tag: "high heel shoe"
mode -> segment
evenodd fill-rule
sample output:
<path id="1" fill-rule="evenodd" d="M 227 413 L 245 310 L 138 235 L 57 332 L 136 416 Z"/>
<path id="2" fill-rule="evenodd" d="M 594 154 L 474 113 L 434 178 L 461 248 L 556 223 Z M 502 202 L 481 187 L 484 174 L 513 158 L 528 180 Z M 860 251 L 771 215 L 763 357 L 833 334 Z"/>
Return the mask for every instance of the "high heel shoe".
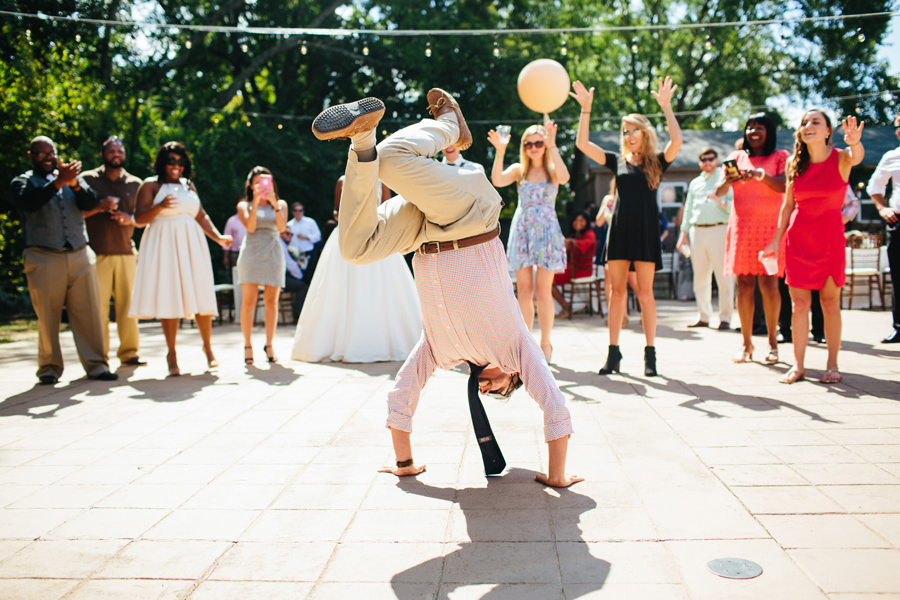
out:
<path id="1" fill-rule="evenodd" d="M 599 375 L 607 375 L 613 373 L 620 373 L 620 363 L 622 356 L 619 349 L 619 346 L 610 345 L 609 348 L 607 361 L 604 365 L 598 372 Z"/>
<path id="2" fill-rule="evenodd" d="M 167 354 L 167 358 L 168 372 L 169 376 L 180 376 L 180 370 L 177 364 L 177 355 L 173 352 Z"/>
<path id="3" fill-rule="evenodd" d="M 250 346 L 246 346 L 244 347 L 245 351 L 245 364 L 247 365 L 251 365 L 255 362 L 254 361 L 252 354 L 252 347 Z M 248 349 L 250 351 L 249 356 L 247 356 L 248 352 L 247 353 Z"/>
<path id="4" fill-rule="evenodd" d="M 656 355 L 654 346 L 646 346 L 644 350 L 645 371 L 644 372 L 645 376 L 657 376 L 656 363 Z"/>
<path id="5" fill-rule="evenodd" d="M 273 363 L 277 363 L 278 361 L 277 357 L 274 356 L 274 349 L 271 345 L 265 345 L 264 348 L 264 352 L 266 355 L 268 362 Z M 268 349 L 272 349 L 273 350 L 273 354 L 269 356 Z"/>
<path id="6" fill-rule="evenodd" d="M 211 348 L 208 350 L 204 349 L 205 354 L 208 362 L 208 369 L 212 369 L 216 368 L 220 365 L 217 360 L 213 354 Z"/>

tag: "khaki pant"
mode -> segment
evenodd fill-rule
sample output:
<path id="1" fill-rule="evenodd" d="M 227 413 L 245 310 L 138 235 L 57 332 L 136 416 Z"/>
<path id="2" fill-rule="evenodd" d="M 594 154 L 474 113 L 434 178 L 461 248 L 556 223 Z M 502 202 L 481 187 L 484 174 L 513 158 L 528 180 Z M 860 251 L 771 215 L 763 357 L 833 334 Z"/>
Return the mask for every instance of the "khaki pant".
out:
<path id="1" fill-rule="evenodd" d="M 709 322 L 712 312 L 712 276 L 715 275 L 719 296 L 719 321 L 731 323 L 734 307 L 734 295 L 735 277 L 724 277 L 724 262 L 727 234 L 727 223 L 710 227 L 692 227 L 689 233 L 694 291 L 700 321 Z"/>
<path id="2" fill-rule="evenodd" d="M 117 355 L 118 359 L 123 362 L 139 355 L 139 340 L 138 319 L 128 316 L 135 278 L 137 255 L 98 255 L 96 267 L 99 287 L 99 303 L 104 335 L 104 356 L 108 362 L 110 344 L 109 325 L 109 312 L 108 307 L 112 297 L 115 302 L 115 314 L 119 345 Z"/>
<path id="3" fill-rule="evenodd" d="M 89 377 L 95 377 L 110 369 L 104 358 L 102 326 L 94 252 L 86 247 L 70 252 L 61 252 L 35 247 L 25 248 L 24 263 L 29 292 L 39 325 L 38 378 L 47 375 L 61 377 L 63 370 L 63 361 L 59 340 L 59 332 L 63 306 L 67 308 L 70 325 L 80 360 Z"/>
<path id="4" fill-rule="evenodd" d="M 482 172 L 471 169 L 461 169 L 443 164 L 431 158 L 457 138 L 459 129 L 454 122 L 427 119 L 396 132 L 376 146 L 377 158 L 370 162 L 359 162 L 354 151 L 349 152 L 338 223 L 342 258 L 353 264 L 370 264 L 396 252 L 407 253 L 417 249 L 423 243 L 433 241 L 451 241 L 486 233 L 496 228 L 502 203 L 499 195 Z M 377 195 L 380 180 L 399 195 L 379 205 Z"/>

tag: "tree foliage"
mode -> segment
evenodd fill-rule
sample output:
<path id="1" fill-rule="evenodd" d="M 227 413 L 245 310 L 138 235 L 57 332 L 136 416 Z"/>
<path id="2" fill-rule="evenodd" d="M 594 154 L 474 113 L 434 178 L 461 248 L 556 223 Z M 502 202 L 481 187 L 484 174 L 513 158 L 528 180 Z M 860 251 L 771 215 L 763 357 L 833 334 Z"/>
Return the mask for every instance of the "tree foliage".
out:
<path id="1" fill-rule="evenodd" d="M 888 95 L 856 96 L 897 87 L 875 54 L 887 28 L 887 19 L 850 19 L 788 25 L 676 28 L 671 25 L 741 22 L 781 17 L 843 15 L 892 10 L 895 0 L 648 0 L 638 3 L 628 0 L 365 0 L 318 2 L 307 0 L 59 0 L 0 0 L 3 10 L 174 25 L 364 29 L 366 35 L 306 36 L 252 35 L 244 31 L 219 33 L 166 28 L 107 27 L 61 21 L 0 16 L 0 90 L 0 149 L 6 181 L 30 167 L 25 156 L 28 140 L 41 133 L 57 140 L 62 156 L 80 158 L 88 169 L 97 165 L 99 144 L 110 134 L 121 135 L 129 152 L 129 171 L 147 177 L 154 152 L 167 140 L 183 141 L 195 159 L 196 183 L 205 207 L 220 227 L 232 212 L 247 172 L 258 163 L 273 169 L 284 199 L 303 201 L 309 214 L 321 221 L 331 214 L 334 183 L 343 170 L 347 145 L 318 143 L 309 133 L 310 120 L 325 106 L 369 95 L 381 97 L 389 108 L 381 128 L 389 133 L 426 115 L 424 93 L 433 85 L 457 92 L 477 141 L 466 157 L 488 166 L 493 158 L 485 137 L 489 128 L 506 121 L 518 131 L 541 118 L 519 102 L 515 84 L 520 69 L 538 57 L 556 58 L 573 78 L 595 87 L 594 127 L 618 127 L 618 116 L 632 112 L 658 113 L 650 91 L 657 77 L 669 75 L 680 85 L 674 104 L 684 127 L 706 128 L 777 97 L 855 97 L 825 103 L 843 113 L 856 111 L 871 122 L 888 120 L 894 99 Z M 398 37 L 378 34 L 387 30 L 541 29 L 600 26 L 662 26 L 654 30 L 532 35 Z M 0 266 L 5 281 L 21 286 L 21 233 L 18 216 L 7 209 L 0 217 Z M 576 106 L 570 102 L 557 112 L 563 156 L 572 159 Z M 510 211 L 515 201 L 514 190 L 502 190 Z"/>

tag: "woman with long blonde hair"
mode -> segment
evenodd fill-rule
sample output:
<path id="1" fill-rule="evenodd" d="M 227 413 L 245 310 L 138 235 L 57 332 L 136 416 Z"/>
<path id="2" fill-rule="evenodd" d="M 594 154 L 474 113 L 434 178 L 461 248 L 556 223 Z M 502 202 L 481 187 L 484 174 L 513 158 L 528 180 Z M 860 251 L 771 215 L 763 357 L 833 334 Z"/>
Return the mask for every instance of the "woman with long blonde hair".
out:
<path id="1" fill-rule="evenodd" d="M 791 384 L 806 377 L 804 362 L 807 343 L 812 290 L 820 290 L 827 350 L 826 370 L 820 379 L 821 383 L 836 383 L 842 380 L 836 363 L 841 342 L 841 289 L 845 282 L 845 247 L 844 226 L 841 213 L 851 170 L 863 160 L 864 149 L 860 141 L 863 125 L 853 117 L 842 120 L 846 149 L 838 150 L 832 144 L 833 131 L 830 118 L 818 108 L 805 112 L 795 135 L 794 152 L 787 164 L 787 185 L 774 239 L 759 255 L 759 259 L 772 255 L 777 261 L 780 250 L 784 253 L 785 276 L 792 300 L 792 326 L 795 363 L 781 379 L 781 383 Z M 787 241 L 782 248 L 782 237 Z"/>
<path id="2" fill-rule="evenodd" d="M 516 182 L 519 196 L 519 203 L 513 216 L 507 248 L 509 268 L 516 273 L 517 297 L 527 329 L 532 330 L 535 312 L 533 297 L 537 297 L 537 312 L 541 333 L 540 347 L 549 363 L 552 351 L 550 337 L 555 315 L 555 307 L 552 295 L 554 274 L 566 270 L 566 247 L 556 213 L 555 202 L 559 185 L 569 182 L 569 173 L 556 145 L 557 126 L 550 120 L 544 126 L 532 125 L 523 132 L 520 147 L 520 160 L 504 170 L 503 165 L 505 151 L 509 140 L 503 140 L 495 130 L 489 131 L 488 140 L 497 149 L 490 178 L 495 187 L 504 187 Z"/>
<path id="3" fill-rule="evenodd" d="M 657 317 L 653 288 L 654 271 L 662 268 L 662 254 L 659 230 L 659 210 L 656 195 L 664 172 L 675 158 L 682 144 L 682 134 L 671 107 L 671 98 L 676 87 L 670 77 L 659 79 L 658 90 L 652 93 L 665 115 L 670 137 L 664 152 L 659 152 L 656 132 L 649 120 L 641 114 L 629 114 L 622 118 L 620 153 L 608 152 L 589 140 L 590 114 L 594 88 L 587 90 L 580 81 L 576 81 L 570 94 L 582 106 L 576 145 L 586 156 L 613 171 L 615 187 L 615 201 L 606 244 L 606 256 L 611 288 L 609 299 L 609 351 L 607 361 L 598 373 L 604 375 L 620 371 L 619 336 L 626 311 L 628 274 L 632 264 L 636 273 L 638 287 L 637 296 L 640 303 L 646 343 L 644 354 L 646 376 L 656 376 L 655 338 Z"/>

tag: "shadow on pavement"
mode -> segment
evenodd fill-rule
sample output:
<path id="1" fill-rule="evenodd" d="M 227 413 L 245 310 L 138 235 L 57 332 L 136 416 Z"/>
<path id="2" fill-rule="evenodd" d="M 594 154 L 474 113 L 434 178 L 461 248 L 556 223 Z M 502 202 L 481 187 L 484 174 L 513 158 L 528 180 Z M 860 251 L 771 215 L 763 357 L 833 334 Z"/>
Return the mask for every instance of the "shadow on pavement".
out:
<path id="1" fill-rule="evenodd" d="M 713 386 L 694 384 L 686 384 L 677 380 L 665 379 L 665 385 L 656 385 L 656 380 L 643 379 L 634 386 L 649 386 L 658 390 L 671 391 L 677 386 L 679 392 L 695 396 L 695 398 L 679 404 L 679 406 L 704 413 L 711 418 L 728 418 L 728 417 L 699 406 L 708 400 L 727 402 L 751 411 L 764 412 L 775 410 L 788 409 L 808 417 L 812 420 L 824 423 L 839 423 L 839 421 L 830 420 L 815 412 L 784 401 L 766 397 L 732 393 Z M 646 394 L 646 387 L 644 387 L 642 396 Z"/>
<path id="2" fill-rule="evenodd" d="M 139 395 L 131 394 L 129 399 L 138 400 L 151 400 L 155 402 L 179 402 L 190 400 L 205 388 L 215 384 L 219 377 L 211 371 L 199 375 L 185 374 L 175 377 L 168 377 L 164 380 L 146 379 L 124 382 L 124 384 L 134 389 Z"/>
<path id="3" fill-rule="evenodd" d="M 80 380 L 76 380 L 63 387 L 50 387 L 37 384 L 31 389 L 7 398 L 0 402 L 0 418 L 11 416 L 27 416 L 35 419 L 54 418 L 60 410 L 81 404 L 82 400 L 76 400 L 71 396 L 86 390 L 83 386 L 77 384 Z"/>
<path id="4" fill-rule="evenodd" d="M 531 481 L 537 473 L 526 469 L 511 468 L 501 477 L 488 478 L 487 487 L 455 488 L 431 486 L 414 477 L 399 478 L 396 486 L 408 493 L 457 503 L 466 518 L 468 538 L 475 541 L 461 543 L 459 549 L 445 556 L 433 558 L 394 575 L 391 582 L 398 600 L 412 600 L 420 598 L 402 585 L 414 582 L 434 583 L 434 572 L 441 573 L 438 591 L 441 597 L 448 597 L 460 586 L 492 584 L 520 584 L 534 581 L 544 569 L 578 572 L 578 593 L 585 595 L 602 588 L 610 572 L 611 563 L 591 555 L 577 522 L 581 514 L 596 508 L 596 501 L 575 491 L 576 486 L 556 490 L 558 497 L 548 493 L 550 489 L 534 482 L 533 491 L 517 491 L 517 499 L 533 495 L 534 503 L 523 502 L 518 505 L 541 506 L 545 497 L 549 502 L 550 528 L 556 532 L 579 531 L 577 540 L 570 537 L 560 540 L 558 532 L 551 534 L 552 540 L 537 542 L 547 544 L 550 558 L 545 560 L 539 555 L 507 554 L 499 544 L 513 545 L 521 542 L 502 537 L 492 539 L 490 531 L 514 531 L 523 529 L 521 520 L 516 510 L 491 509 L 496 505 L 491 499 L 500 497 L 505 484 Z M 499 585 L 480 598 L 510 597 L 508 588 Z M 488 532 L 477 526 L 485 522 L 480 514 L 490 509 L 492 519 Z M 558 547 L 559 543 L 566 543 L 564 554 Z M 577 582 L 566 582 L 564 575 L 561 584 Z M 594 582 L 585 585 L 584 580 Z M 575 522 L 566 523 L 566 518 Z"/>
<path id="5" fill-rule="evenodd" d="M 254 365 L 246 365 L 246 371 L 249 375 L 270 385 L 279 386 L 287 386 L 299 379 L 302 375 L 295 372 L 294 370 L 279 363 L 269 363 L 268 369 L 262 369 Z"/>

